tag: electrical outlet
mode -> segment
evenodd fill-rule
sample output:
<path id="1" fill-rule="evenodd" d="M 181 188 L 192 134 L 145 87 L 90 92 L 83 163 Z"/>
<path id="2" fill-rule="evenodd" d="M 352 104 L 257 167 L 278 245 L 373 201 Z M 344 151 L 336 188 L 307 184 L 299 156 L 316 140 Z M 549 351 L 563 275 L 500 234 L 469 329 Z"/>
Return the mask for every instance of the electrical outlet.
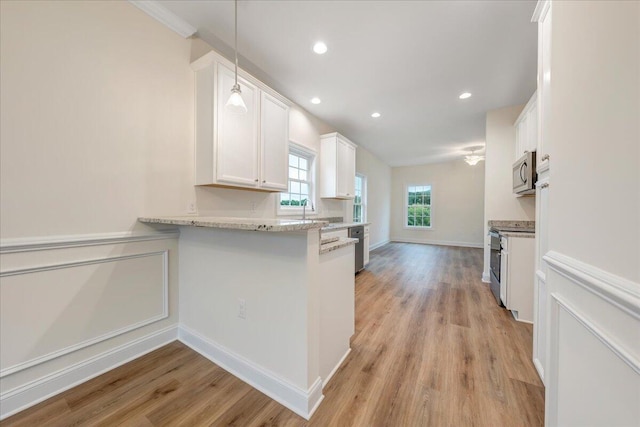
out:
<path id="1" fill-rule="evenodd" d="M 188 204 L 187 209 L 187 213 L 190 214 L 196 214 L 197 212 L 196 202 L 194 201 L 190 201 Z"/>
<path id="2" fill-rule="evenodd" d="M 250 210 L 253 214 L 254 213 L 257 211 L 257 203 L 255 201 L 251 201 L 250 204 Z"/>
<path id="3" fill-rule="evenodd" d="M 246 302 L 244 299 L 240 298 L 238 300 L 238 317 L 242 319 L 246 319 Z"/>

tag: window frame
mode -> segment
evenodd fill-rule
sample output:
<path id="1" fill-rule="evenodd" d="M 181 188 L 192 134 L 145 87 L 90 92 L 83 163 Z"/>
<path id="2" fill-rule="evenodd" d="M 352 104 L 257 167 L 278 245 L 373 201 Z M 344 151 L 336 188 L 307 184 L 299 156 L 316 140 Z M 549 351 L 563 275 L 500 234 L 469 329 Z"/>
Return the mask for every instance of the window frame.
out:
<path id="1" fill-rule="evenodd" d="M 367 219 L 367 176 L 360 173 L 356 173 L 356 179 L 359 178 L 362 180 L 362 185 L 360 198 L 361 202 L 359 205 L 361 208 L 361 221 L 356 221 L 354 213 L 355 213 L 355 206 L 359 206 L 355 202 L 355 194 L 354 197 L 352 207 L 352 216 L 353 222 L 362 223 L 366 223 Z M 357 192 L 357 186 L 356 188 L 356 194 Z"/>
<path id="2" fill-rule="evenodd" d="M 293 154 L 297 156 L 306 158 L 308 162 L 308 180 L 306 181 L 309 185 L 309 201 L 312 206 L 307 206 L 306 213 L 307 216 L 317 216 L 316 189 L 317 184 L 316 179 L 317 151 L 293 141 L 289 141 L 287 155 L 287 184 L 288 190 L 290 185 L 289 168 L 289 154 Z M 282 194 L 289 194 L 289 190 L 278 193 L 276 200 L 276 215 L 280 216 L 301 215 L 303 211 L 303 206 L 281 206 Z"/>
<path id="3" fill-rule="evenodd" d="M 403 228 L 409 230 L 434 230 L 434 188 L 433 184 L 423 183 L 415 184 L 414 182 L 409 184 L 405 184 L 404 189 L 404 219 Z M 430 207 L 430 226 L 412 226 L 408 225 L 409 199 L 409 187 L 430 187 L 430 205 L 425 205 Z"/>

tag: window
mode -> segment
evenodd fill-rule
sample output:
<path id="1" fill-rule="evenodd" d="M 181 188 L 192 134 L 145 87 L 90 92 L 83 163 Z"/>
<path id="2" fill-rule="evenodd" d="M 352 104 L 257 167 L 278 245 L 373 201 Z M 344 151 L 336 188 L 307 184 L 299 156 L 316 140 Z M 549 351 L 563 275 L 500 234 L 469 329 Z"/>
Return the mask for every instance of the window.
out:
<path id="1" fill-rule="evenodd" d="M 431 198 L 432 194 L 430 185 L 408 185 L 406 193 L 406 214 L 405 227 L 410 228 L 431 228 L 432 224 L 431 207 Z"/>
<path id="2" fill-rule="evenodd" d="M 314 167 L 315 153 L 297 145 L 290 144 L 288 159 L 288 191 L 280 194 L 280 200 L 278 208 L 278 214 L 283 215 L 297 213 L 302 210 L 302 206 L 307 202 L 307 211 L 311 213 L 314 209 Z"/>
<path id="3" fill-rule="evenodd" d="M 362 175 L 356 174 L 355 181 L 355 195 L 353 205 L 353 221 L 361 223 L 366 221 L 366 177 Z"/>

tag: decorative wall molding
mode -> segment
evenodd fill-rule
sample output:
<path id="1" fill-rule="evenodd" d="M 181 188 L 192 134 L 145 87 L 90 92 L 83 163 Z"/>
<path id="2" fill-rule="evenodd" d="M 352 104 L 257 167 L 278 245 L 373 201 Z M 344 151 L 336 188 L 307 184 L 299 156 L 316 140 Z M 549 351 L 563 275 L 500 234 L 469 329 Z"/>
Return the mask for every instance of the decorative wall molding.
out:
<path id="1" fill-rule="evenodd" d="M 0 240 L 0 254 L 46 250 L 61 249 L 73 247 L 81 247 L 135 242 L 168 239 L 174 239 L 179 237 L 179 229 L 169 229 L 164 231 L 156 231 L 143 233 L 123 232 L 92 234 L 86 234 L 59 236 L 19 238 L 5 239 Z"/>
<path id="2" fill-rule="evenodd" d="M 240 356 L 183 325 L 179 326 L 178 339 L 183 343 L 243 381 L 280 403 L 302 417 L 308 420 L 324 398 L 322 391 L 322 382 L 319 377 L 308 390 L 303 390 L 259 366 Z"/>
<path id="3" fill-rule="evenodd" d="M 142 356 L 177 339 L 178 329 L 177 325 L 173 325 L 139 338 L 82 361 L 0 394 L 0 421 L 10 416 L 60 393 L 76 386 L 115 368 Z"/>
<path id="4" fill-rule="evenodd" d="M 391 240 L 392 242 L 411 243 L 425 244 L 447 246 L 462 247 L 479 248 L 484 248 L 484 243 L 463 242 L 451 241 L 445 241 L 425 239 L 401 238 L 396 237 L 392 237 Z"/>
<path id="5" fill-rule="evenodd" d="M 10 375 L 28 368 L 62 356 L 82 349 L 117 336 L 134 330 L 169 317 L 168 272 L 168 250 L 123 256 L 109 257 L 91 260 L 57 264 L 37 267 L 33 267 L 0 272 L 0 277 L 17 275 L 90 265 L 154 256 L 162 256 L 163 281 L 162 285 L 163 293 L 163 306 L 162 313 L 152 317 L 127 326 L 57 350 L 14 365 L 0 370 L 0 378 Z"/>
<path id="6" fill-rule="evenodd" d="M 619 308 L 636 319 L 640 319 L 640 284 L 607 272 L 591 265 L 554 251 L 549 251 L 543 258 L 548 264 L 551 269 L 594 294 L 607 301 Z"/>
<path id="7" fill-rule="evenodd" d="M 369 250 L 371 251 L 390 243 L 390 240 L 387 239 L 369 246 Z"/>
<path id="8" fill-rule="evenodd" d="M 150 0 L 129 0 L 129 2 L 143 11 L 156 20 L 185 38 L 188 38 L 196 33 L 197 29 L 167 9 L 158 2 Z"/>
<path id="9" fill-rule="evenodd" d="M 588 319 L 575 308 L 563 297 L 557 293 L 552 293 L 551 295 L 554 301 L 558 306 L 569 314 L 589 332 L 638 374 L 640 374 L 640 361 L 615 340 Z"/>

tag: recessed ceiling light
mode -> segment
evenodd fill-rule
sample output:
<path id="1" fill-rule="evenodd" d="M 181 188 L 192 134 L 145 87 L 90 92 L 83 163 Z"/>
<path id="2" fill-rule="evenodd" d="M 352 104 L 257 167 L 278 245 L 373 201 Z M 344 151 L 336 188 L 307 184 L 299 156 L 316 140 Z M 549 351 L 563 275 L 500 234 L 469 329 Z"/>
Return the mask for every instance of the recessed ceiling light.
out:
<path id="1" fill-rule="evenodd" d="M 376 118 L 377 118 L 381 117 L 381 114 L 379 112 L 375 112 L 371 114 L 371 117 Z"/>
<path id="2" fill-rule="evenodd" d="M 318 43 L 317 41 L 313 47 L 313 51 L 318 54 L 322 54 L 326 53 L 328 49 L 325 43 L 320 41 Z"/>
<path id="3" fill-rule="evenodd" d="M 315 97 L 310 100 L 310 102 L 313 104 L 320 104 L 321 102 L 321 100 L 317 97 Z"/>
<path id="4" fill-rule="evenodd" d="M 465 92 L 459 95 L 459 99 L 467 99 L 471 97 L 472 95 L 472 94 L 468 92 Z"/>

